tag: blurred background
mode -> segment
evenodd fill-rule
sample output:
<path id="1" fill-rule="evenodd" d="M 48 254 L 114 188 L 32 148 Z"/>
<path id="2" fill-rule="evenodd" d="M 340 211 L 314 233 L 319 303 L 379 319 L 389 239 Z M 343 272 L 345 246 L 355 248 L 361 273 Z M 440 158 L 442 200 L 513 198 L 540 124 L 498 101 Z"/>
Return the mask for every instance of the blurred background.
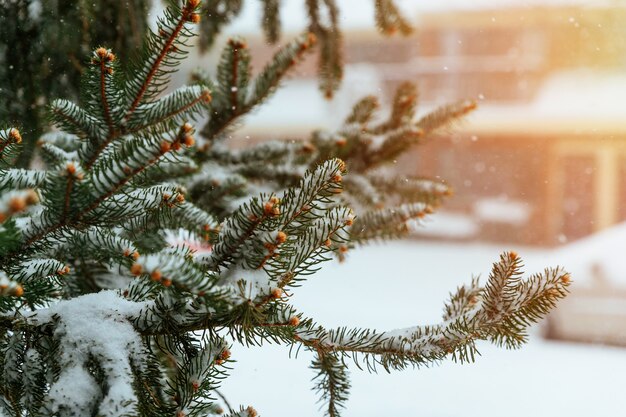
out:
<path id="1" fill-rule="evenodd" d="M 374 30 L 373 1 L 345 0 L 340 2 L 345 39 L 346 75 L 341 89 L 332 102 L 324 99 L 317 86 L 314 57 L 297 69 L 279 92 L 231 138 L 234 147 L 271 139 L 304 140 L 312 130 L 337 128 L 357 98 L 376 93 L 388 107 L 396 87 L 405 79 L 418 82 L 422 112 L 459 99 L 476 99 L 480 106 L 466 121 L 427 141 L 395 164 L 397 171 L 445 179 L 456 191 L 433 217 L 417 227 L 409 240 L 355 250 L 343 264 L 329 264 L 293 295 L 294 305 L 326 326 L 365 326 L 383 330 L 439 321 L 444 298 L 457 286 L 477 275 L 485 276 L 501 251 L 515 249 L 525 260 L 528 274 L 559 264 L 573 273 L 572 293 L 548 319 L 535 328 L 528 345 L 515 353 L 484 345 L 476 364 L 445 363 L 433 368 L 373 376 L 352 366 L 353 387 L 345 416 L 405 415 L 410 416 L 622 416 L 626 407 L 626 263 L 626 125 L 626 1 L 418 1 L 397 1 L 417 29 L 413 36 L 384 38 Z M 247 348 L 235 346 L 233 377 L 224 381 L 223 392 L 232 404 L 252 404 L 265 416 L 318 416 L 315 393 L 308 391 L 313 373 L 306 368 L 311 358 L 302 351 L 297 359 L 285 360 L 290 351 L 279 347 Z M 248 38 L 258 70 L 276 50 L 265 43 L 259 29 L 260 4 L 249 3 L 242 14 L 227 31 Z M 283 2 L 284 40 L 296 35 L 306 26 L 301 0 Z M 213 67 L 220 41 L 213 55 L 199 56 L 187 67 Z"/>

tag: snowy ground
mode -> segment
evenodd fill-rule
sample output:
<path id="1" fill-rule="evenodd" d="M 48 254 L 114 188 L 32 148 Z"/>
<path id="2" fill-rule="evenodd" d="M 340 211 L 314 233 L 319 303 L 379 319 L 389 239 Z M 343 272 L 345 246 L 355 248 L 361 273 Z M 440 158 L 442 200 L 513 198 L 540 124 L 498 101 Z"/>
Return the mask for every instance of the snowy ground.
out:
<path id="1" fill-rule="evenodd" d="M 374 375 L 352 368 L 352 391 L 344 417 L 406 416 L 433 417 L 554 417 L 610 417 L 622 415 L 626 407 L 626 397 L 623 392 L 626 381 L 626 349 L 547 342 L 536 336 L 520 351 L 507 351 L 483 344 L 477 363 L 462 365 L 447 362 L 432 368 Z M 457 285 L 470 279 L 472 274 L 485 276 L 501 251 L 508 248 L 480 245 L 432 243 L 408 241 L 367 247 L 354 252 L 345 264 L 328 264 L 296 293 L 292 301 L 302 311 L 327 326 L 368 326 L 383 330 L 438 321 L 442 310 L 442 302 Z M 312 357 L 302 351 L 297 359 L 289 359 L 288 349 L 274 346 L 250 349 L 234 346 L 233 355 L 237 362 L 231 376 L 225 381 L 222 391 L 233 404 L 252 405 L 265 417 L 305 417 L 322 416 L 310 380 L 313 374 L 307 367 Z M 514 248 L 527 262 L 529 272 L 536 272 L 547 266 L 546 253 L 533 249 Z"/>

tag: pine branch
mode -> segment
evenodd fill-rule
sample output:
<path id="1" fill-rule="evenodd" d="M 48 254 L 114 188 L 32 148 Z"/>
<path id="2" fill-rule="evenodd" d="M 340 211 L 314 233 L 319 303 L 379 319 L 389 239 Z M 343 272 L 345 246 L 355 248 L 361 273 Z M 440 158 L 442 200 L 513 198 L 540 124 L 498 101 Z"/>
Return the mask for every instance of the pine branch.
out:
<path id="1" fill-rule="evenodd" d="M 211 118 L 202 130 L 202 136 L 211 142 L 227 129 L 240 117 L 249 113 L 261 104 L 274 93 L 280 82 L 292 68 L 303 60 L 307 51 L 311 50 L 315 43 L 315 37 L 305 34 L 297 38 L 279 50 L 254 81 L 254 85 L 249 89 L 249 80 L 251 76 L 250 57 L 245 41 L 237 39 L 231 39 L 222 54 L 218 71 L 218 78 L 217 89 L 214 94 L 213 108 L 214 112 Z"/>
<path id="2" fill-rule="evenodd" d="M 18 154 L 19 145 L 22 141 L 22 137 L 18 129 L 12 128 L 8 129 L 0 130 L 0 168 L 10 167 Z"/>
<path id="3" fill-rule="evenodd" d="M 320 401 L 327 402 L 327 408 L 325 414 L 330 417 L 339 417 L 341 408 L 344 408 L 349 395 L 350 385 L 345 364 L 335 355 L 318 351 L 317 357 L 310 367 L 318 372 L 314 378 L 317 382 L 315 388 L 321 395 Z"/>
<path id="4" fill-rule="evenodd" d="M 280 0 L 262 0 L 262 8 L 263 12 L 262 21 L 263 30 L 269 43 L 274 44 L 280 39 L 280 29 L 281 25 L 280 18 Z"/>
<path id="5" fill-rule="evenodd" d="M 388 35 L 392 35 L 399 31 L 402 35 L 408 35 L 412 33 L 413 29 L 407 21 L 401 14 L 398 9 L 393 0 L 376 0 L 375 5 L 376 9 L 375 18 L 376 24 L 381 33 Z"/>
<path id="6" fill-rule="evenodd" d="M 408 222 L 412 220 L 423 219 L 426 215 L 434 213 L 432 207 L 423 203 L 413 203 L 390 208 L 369 211 L 358 217 L 355 221 L 350 238 L 350 242 L 362 244 L 371 240 L 396 238 L 405 236 L 408 232 Z"/>
<path id="7" fill-rule="evenodd" d="M 339 15 L 339 11 L 334 0 L 306 0 L 307 12 L 310 20 L 309 29 L 320 40 L 320 55 L 318 67 L 318 71 L 320 79 L 320 88 L 326 97 L 330 99 L 338 88 L 343 77 L 342 35 L 338 25 Z M 323 3 L 328 16 L 329 25 L 327 26 L 322 23 L 321 10 Z"/>
<path id="8" fill-rule="evenodd" d="M 180 9 L 172 5 L 170 9 L 166 10 L 166 18 L 158 22 L 159 34 L 150 33 L 148 38 L 149 48 L 142 66 L 138 69 L 141 76 L 127 81 L 127 94 L 132 101 L 125 115 L 125 120 L 128 121 L 143 100 L 157 94 L 160 90 L 161 79 L 167 75 L 167 71 L 161 70 L 162 66 L 170 66 L 175 65 L 182 55 L 179 48 L 184 45 L 184 39 L 192 36 L 185 28 L 185 24 L 189 22 L 198 23 L 201 16 L 197 13 L 200 1 L 194 0 L 187 0 L 184 6 Z"/>
<path id="9" fill-rule="evenodd" d="M 214 43 L 218 34 L 219 34 L 223 27 L 239 14 L 242 8 L 243 0 L 216 0 L 210 1 L 202 2 L 200 11 L 201 15 L 206 17 L 201 21 L 200 28 L 200 35 L 199 46 L 201 52 L 206 52 Z"/>
<path id="10" fill-rule="evenodd" d="M 558 268 L 545 270 L 543 274 L 533 275 L 529 280 L 521 280 L 519 268 L 521 263 L 514 251 L 502 254 L 499 262 L 495 263 L 485 288 L 480 288 L 474 279 L 470 287 L 461 287 L 445 307 L 444 323 L 434 326 L 421 326 L 381 333 L 357 329 L 349 330 L 344 328 L 332 331 L 313 326 L 299 330 L 294 340 L 316 351 L 351 354 L 356 362 L 365 364 L 368 369 L 376 370 L 376 365 L 382 365 L 385 370 L 402 369 L 409 365 L 418 366 L 441 360 L 450 354 L 454 360 L 463 362 L 473 360 L 477 352 L 475 345 L 476 340 L 487 340 L 511 348 L 518 348 L 526 339 L 526 327 L 545 316 L 558 300 L 565 296 L 570 282 L 569 274 Z"/>

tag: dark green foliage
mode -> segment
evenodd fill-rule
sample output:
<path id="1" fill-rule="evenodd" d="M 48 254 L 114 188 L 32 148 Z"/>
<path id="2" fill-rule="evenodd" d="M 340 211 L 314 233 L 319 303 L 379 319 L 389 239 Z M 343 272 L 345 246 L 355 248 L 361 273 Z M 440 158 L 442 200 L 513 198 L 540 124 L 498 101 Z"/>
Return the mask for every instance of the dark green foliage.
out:
<path id="1" fill-rule="evenodd" d="M 305 53 L 315 45 L 315 39 L 308 35 L 302 35 L 279 50 L 271 61 L 258 75 L 255 79 L 251 80 L 250 54 L 247 43 L 241 39 L 230 39 L 225 47 L 220 59 L 217 72 L 217 77 L 214 82 L 206 76 L 199 76 L 198 83 L 209 86 L 213 86 L 212 91 L 213 97 L 211 118 L 202 130 L 202 135 L 211 143 L 223 138 L 226 131 L 242 116 L 250 112 L 262 103 L 265 99 L 273 94 L 282 79 L 293 66 L 303 59 Z"/>
<path id="2" fill-rule="evenodd" d="M 262 0 L 263 19 L 262 23 L 263 29 L 266 35 L 268 42 L 274 44 L 279 40 L 281 27 L 280 10 L 280 0 Z"/>
<path id="3" fill-rule="evenodd" d="M 310 169 L 331 158 L 340 158 L 345 162 L 350 174 L 344 180 L 344 193 L 339 197 L 343 204 L 360 209 L 352 234 L 352 243 L 364 243 L 376 239 L 398 238 L 407 234 L 410 230 L 408 221 L 421 219 L 441 203 L 443 198 L 451 194 L 451 188 L 440 180 L 396 175 L 384 169 L 416 144 L 459 120 L 475 107 L 473 102 L 465 102 L 440 108 L 420 118 L 416 117 L 418 95 L 416 85 L 404 82 L 397 90 L 389 118 L 380 121 L 378 99 L 372 96 L 366 97 L 354 105 L 345 123 L 337 132 L 316 131 L 312 135 L 310 141 L 291 141 L 263 143 L 240 151 L 226 151 L 215 144 L 226 136 L 218 134 L 235 119 L 227 101 L 216 97 L 213 104 L 216 117 L 211 119 L 201 132 L 208 144 L 195 157 L 200 169 L 206 172 L 217 169 L 231 174 L 226 184 L 204 174 L 189 183 L 191 194 L 201 196 L 201 191 L 209 187 L 211 196 L 219 195 L 222 199 L 200 198 L 197 203 L 208 209 L 221 212 L 225 209 L 216 205 L 225 198 L 235 199 L 247 195 L 253 184 L 274 187 L 294 186 L 304 171 Z M 288 63 L 301 58 L 291 43 L 277 54 Z M 262 85 L 276 85 L 284 74 L 283 67 L 275 68 L 270 66 L 257 78 L 262 80 L 265 73 L 274 74 L 273 82 Z M 229 80 L 220 80 L 218 91 L 228 92 Z M 252 97 L 266 97 L 268 89 L 262 89 Z"/>
<path id="4" fill-rule="evenodd" d="M 48 1 L 18 0 L 3 2 L 0 17 L 0 71 L 0 118 L 3 122 L 22 126 L 26 142 L 18 161 L 18 166 L 27 167 L 32 157 L 35 142 L 39 135 L 48 129 L 43 109 L 50 98 L 59 97 L 76 99 L 81 74 L 85 68 L 84 58 L 94 45 L 102 45 L 115 48 L 125 59 L 126 52 L 136 50 L 141 44 L 147 24 L 148 0 L 134 0 L 122 2 L 110 0 L 97 1 L 85 0 L 52 0 Z"/>
<path id="5" fill-rule="evenodd" d="M 331 98 L 339 87 L 343 76 L 343 55 L 342 32 L 339 24 L 340 18 L 340 11 L 335 0 L 306 0 L 305 5 L 309 21 L 308 30 L 319 40 L 319 59 L 318 70 L 320 81 L 320 89 L 327 98 Z M 201 24 L 200 48 L 203 52 L 213 45 L 220 30 L 241 12 L 244 0 L 219 0 L 203 3 L 202 10 L 203 20 Z M 398 31 L 404 35 L 410 34 L 412 29 L 408 22 L 401 14 L 393 0 L 375 0 L 375 11 L 377 27 L 386 35 L 390 35 Z M 274 44 L 279 40 L 281 27 L 280 10 L 280 0 L 260 0 L 262 7 L 262 27 L 268 42 Z"/>
<path id="6" fill-rule="evenodd" d="M 203 2 L 201 6 L 201 14 L 203 18 L 201 21 L 200 40 L 199 46 L 201 51 L 205 51 L 213 45 L 217 36 L 225 25 L 229 23 L 235 17 L 240 13 L 243 4 L 243 0 L 217 0 L 213 1 Z"/>
<path id="7" fill-rule="evenodd" d="M 317 36 L 320 40 L 320 55 L 318 69 L 320 80 L 320 88 L 327 98 L 332 98 L 333 93 L 337 90 L 343 77 L 343 68 L 342 35 L 338 24 L 339 12 L 334 0 L 306 0 L 307 9 L 310 19 L 309 30 Z M 325 24 L 326 20 L 330 23 Z M 324 12 L 325 16 L 321 16 Z"/>
<path id="8" fill-rule="evenodd" d="M 313 380 L 317 382 L 315 388 L 318 392 L 321 400 L 327 405 L 326 415 L 333 417 L 340 415 L 340 409 L 344 408 L 345 401 L 347 401 L 350 388 L 346 364 L 341 361 L 335 354 L 330 353 L 326 354 L 321 354 L 311 363 L 311 368 L 318 372 Z"/>

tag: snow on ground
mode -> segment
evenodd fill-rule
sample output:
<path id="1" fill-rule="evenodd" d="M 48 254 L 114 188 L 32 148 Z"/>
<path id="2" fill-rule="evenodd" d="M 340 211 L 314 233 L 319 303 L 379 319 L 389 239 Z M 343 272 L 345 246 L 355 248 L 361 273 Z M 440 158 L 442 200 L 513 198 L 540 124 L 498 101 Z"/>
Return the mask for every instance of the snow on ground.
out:
<path id="1" fill-rule="evenodd" d="M 449 362 L 427 369 L 371 375 L 352 367 L 352 390 L 344 417 L 412 416 L 429 417 L 555 417 L 611 417 L 623 414 L 626 404 L 623 388 L 626 382 L 626 350 L 599 346 L 577 345 L 543 341 L 535 332 L 530 343 L 518 351 L 508 351 L 484 344 L 477 363 L 462 365 Z M 302 311 L 327 326 L 368 326 L 383 330 L 439 321 L 442 309 L 442 302 L 457 285 L 470 280 L 473 273 L 485 277 L 502 250 L 515 249 L 532 267 L 529 272 L 536 272 L 548 266 L 549 257 L 541 250 L 480 245 L 405 241 L 371 246 L 354 251 L 344 264 L 329 264 L 294 293 L 293 303 Z M 233 404 L 254 405 L 263 417 L 305 417 L 322 416 L 310 380 L 314 373 L 307 368 L 312 356 L 302 351 L 297 359 L 288 359 L 288 349 L 276 345 L 249 349 L 234 345 L 233 356 L 236 361 L 231 377 L 225 380 L 222 391 Z"/>
<path id="2" fill-rule="evenodd" d="M 626 222 L 625 222 L 567 245 L 555 251 L 552 255 L 556 261 L 568 267 L 573 276 L 578 276 L 581 284 L 589 285 L 594 273 L 594 269 L 604 277 L 610 284 L 622 288 L 626 287 L 626 263 L 623 258 L 626 246 Z"/>

